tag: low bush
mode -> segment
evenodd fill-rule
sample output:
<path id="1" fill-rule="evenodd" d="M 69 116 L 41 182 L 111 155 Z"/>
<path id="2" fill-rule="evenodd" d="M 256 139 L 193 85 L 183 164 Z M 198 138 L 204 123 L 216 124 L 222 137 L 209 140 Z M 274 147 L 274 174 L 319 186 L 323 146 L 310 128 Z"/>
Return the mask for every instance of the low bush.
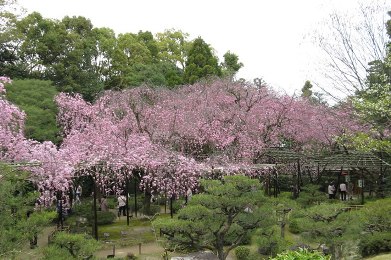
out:
<path id="1" fill-rule="evenodd" d="M 248 260 L 250 253 L 250 249 L 244 246 L 238 246 L 235 250 L 235 255 L 237 260 Z"/>
<path id="2" fill-rule="evenodd" d="M 383 233 L 378 233 L 365 235 L 361 240 L 359 244 L 359 246 L 362 256 L 366 256 L 375 255 L 386 252 L 391 252 L 391 233 L 389 232 L 385 232 Z"/>
<path id="3" fill-rule="evenodd" d="M 111 209 L 116 209 L 118 206 L 117 198 L 115 197 L 109 197 L 107 198 L 108 206 Z"/>
<path id="4" fill-rule="evenodd" d="M 298 251 L 288 251 L 277 255 L 276 257 L 272 258 L 272 260 L 328 260 L 332 258 L 330 256 L 326 256 L 321 253 L 317 251 L 308 251 L 310 250 L 300 248 Z"/>
<path id="5" fill-rule="evenodd" d="M 98 225 L 104 225 L 113 223 L 114 221 L 117 217 L 114 213 L 110 212 L 97 211 L 97 219 Z M 88 223 L 92 225 L 94 222 L 94 216 L 93 212 L 90 212 L 87 216 Z"/>
<path id="6" fill-rule="evenodd" d="M 321 190 L 321 189 L 319 185 L 318 185 L 309 184 L 304 187 L 303 187 L 299 197 L 298 197 L 296 201 L 304 208 L 309 207 L 314 205 L 318 205 L 328 200 L 325 193 L 319 190 Z"/>
<path id="7" fill-rule="evenodd" d="M 134 196 L 131 195 L 128 201 L 129 209 L 133 212 L 135 212 L 135 203 Z M 137 211 L 140 211 L 141 210 L 143 206 L 143 202 L 144 198 L 143 196 L 138 195 L 137 200 Z"/>
<path id="8" fill-rule="evenodd" d="M 93 211 L 93 208 L 92 201 L 83 201 L 82 203 L 78 204 L 75 205 L 73 209 L 73 214 L 79 216 L 85 217 Z"/>
<path id="9" fill-rule="evenodd" d="M 298 234 L 302 232 L 301 228 L 300 230 L 299 220 L 297 219 L 292 219 L 289 224 L 289 231 L 294 234 Z"/>
<path id="10" fill-rule="evenodd" d="M 151 216 L 152 216 L 158 213 L 160 213 L 160 205 L 152 205 L 154 204 L 150 205 L 149 210 L 147 210 L 143 207 L 142 209 L 141 207 L 141 211 L 144 215 Z"/>
<path id="11" fill-rule="evenodd" d="M 184 205 L 184 201 L 182 200 L 174 200 L 173 202 L 172 209 L 173 207 L 173 212 L 174 214 L 178 212 Z"/>

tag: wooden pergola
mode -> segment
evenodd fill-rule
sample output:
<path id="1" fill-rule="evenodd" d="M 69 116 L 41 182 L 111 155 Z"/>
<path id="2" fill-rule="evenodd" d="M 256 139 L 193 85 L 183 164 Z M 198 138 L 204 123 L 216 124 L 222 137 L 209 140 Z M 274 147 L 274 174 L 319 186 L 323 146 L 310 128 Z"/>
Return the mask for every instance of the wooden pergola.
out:
<path id="1" fill-rule="evenodd" d="M 297 196 L 300 189 L 301 181 L 301 173 L 302 173 L 300 161 L 305 160 L 314 165 L 311 167 L 317 167 L 318 174 L 320 174 L 320 168 L 324 172 L 335 173 L 338 180 L 338 185 L 341 181 L 341 176 L 350 176 L 354 172 L 354 176 L 358 176 L 359 180 L 362 201 L 363 203 L 364 187 L 364 180 L 372 180 L 376 177 L 384 176 L 391 168 L 391 164 L 387 162 L 373 153 L 369 152 L 353 151 L 347 151 L 336 153 L 329 155 L 308 155 L 285 148 L 278 147 L 274 147 L 266 150 L 263 157 L 267 162 L 271 163 L 280 164 L 293 163 L 297 165 L 297 173 L 292 175 L 295 179 L 297 194 Z"/>

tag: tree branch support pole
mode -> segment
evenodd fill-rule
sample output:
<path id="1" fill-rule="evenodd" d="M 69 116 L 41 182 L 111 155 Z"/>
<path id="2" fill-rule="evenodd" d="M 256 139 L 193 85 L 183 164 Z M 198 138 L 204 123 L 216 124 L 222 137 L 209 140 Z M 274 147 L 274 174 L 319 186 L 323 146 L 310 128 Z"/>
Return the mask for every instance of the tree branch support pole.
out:
<path id="1" fill-rule="evenodd" d="M 137 210 L 138 212 L 137 205 L 137 179 L 138 178 L 134 177 L 134 205 L 135 217 L 137 217 Z"/>
<path id="2" fill-rule="evenodd" d="M 278 193 L 278 189 L 277 184 L 278 186 L 277 176 L 277 172 L 275 168 L 273 171 L 274 178 L 273 179 L 274 183 L 273 187 L 274 185 L 273 189 L 274 187 L 273 194 L 274 192 L 274 197 L 277 198 Z"/>
<path id="3" fill-rule="evenodd" d="M 58 191 L 57 197 L 58 195 L 58 199 L 57 204 L 58 202 L 59 218 L 58 225 L 62 231 L 63 229 L 63 210 L 62 195 L 62 191 Z"/>
<path id="4" fill-rule="evenodd" d="M 126 208 L 127 222 L 127 226 L 129 226 L 130 219 L 129 214 L 129 201 L 128 196 L 129 198 L 128 194 L 129 196 L 129 179 L 127 175 L 126 177 Z"/>
<path id="5" fill-rule="evenodd" d="M 361 169 L 361 185 L 362 183 L 361 187 L 362 185 L 361 190 L 361 204 L 364 205 L 364 184 L 365 186 L 364 182 L 364 178 L 363 175 L 364 177 L 363 173 L 364 169 Z"/>
<path id="6" fill-rule="evenodd" d="M 166 215 L 167 211 L 167 191 L 165 191 L 165 199 L 164 203 L 165 201 L 164 206 L 164 212 Z"/>
<path id="7" fill-rule="evenodd" d="M 301 180 L 301 172 L 300 163 L 300 159 L 297 159 L 297 180 L 295 192 L 295 198 L 298 198 L 299 197 Z"/>
<path id="8" fill-rule="evenodd" d="M 173 217 L 173 205 L 174 195 L 171 195 L 170 200 L 170 215 L 172 219 Z"/>
<path id="9" fill-rule="evenodd" d="M 96 204 L 97 196 L 97 190 L 96 177 L 94 177 L 93 180 L 93 202 L 94 220 L 93 231 L 94 237 L 97 241 L 98 239 L 98 233 L 97 216 L 97 202 Z"/>

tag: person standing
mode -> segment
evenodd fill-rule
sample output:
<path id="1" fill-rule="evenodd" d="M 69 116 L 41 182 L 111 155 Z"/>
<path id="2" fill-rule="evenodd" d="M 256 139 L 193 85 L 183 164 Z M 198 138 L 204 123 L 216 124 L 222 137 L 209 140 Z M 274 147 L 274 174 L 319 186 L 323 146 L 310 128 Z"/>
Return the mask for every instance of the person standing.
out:
<path id="1" fill-rule="evenodd" d="M 121 215 L 121 211 L 123 216 L 126 216 L 126 198 L 125 196 L 121 194 L 118 198 L 117 201 L 118 199 L 118 217 L 122 216 Z"/>
<path id="2" fill-rule="evenodd" d="M 101 211 L 106 212 L 108 211 L 108 205 L 107 201 L 106 196 L 103 196 L 100 201 L 100 205 Z"/>
<path id="3" fill-rule="evenodd" d="M 335 186 L 333 182 L 331 182 L 328 186 L 328 191 L 329 199 L 334 199 L 335 197 Z"/>
<path id="4" fill-rule="evenodd" d="M 81 203 L 81 200 L 80 200 L 82 193 L 82 188 L 79 184 L 76 190 L 76 193 L 75 204 L 80 203 Z"/>
<path id="5" fill-rule="evenodd" d="M 341 199 L 342 201 L 346 201 L 347 189 L 346 185 L 343 181 L 340 185 Z"/>

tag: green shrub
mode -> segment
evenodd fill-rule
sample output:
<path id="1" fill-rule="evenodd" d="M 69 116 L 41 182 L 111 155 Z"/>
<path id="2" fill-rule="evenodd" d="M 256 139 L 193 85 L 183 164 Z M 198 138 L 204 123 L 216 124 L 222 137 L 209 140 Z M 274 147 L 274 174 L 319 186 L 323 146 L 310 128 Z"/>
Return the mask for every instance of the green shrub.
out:
<path id="1" fill-rule="evenodd" d="M 109 224 L 113 223 L 114 221 L 117 217 L 114 213 L 110 212 L 97 211 L 97 219 L 98 225 L 102 225 Z M 94 216 L 93 212 L 90 212 L 87 216 L 88 223 L 92 225 L 94 222 Z"/>
<path id="2" fill-rule="evenodd" d="M 108 207 L 111 209 L 116 209 L 118 205 L 117 198 L 115 197 L 108 197 L 107 199 Z"/>
<path id="3" fill-rule="evenodd" d="M 299 197 L 298 197 L 296 201 L 304 208 L 309 207 L 314 205 L 318 205 L 328 200 L 325 193 L 320 191 L 320 187 L 319 185 L 307 184 L 306 186 L 302 187 L 302 190 Z"/>
<path id="4" fill-rule="evenodd" d="M 289 224 L 289 231 L 294 234 L 298 234 L 301 233 L 302 230 L 300 229 L 299 220 L 297 219 L 292 219 Z"/>
<path id="5" fill-rule="evenodd" d="M 375 255 L 386 252 L 391 252 L 391 233 L 389 232 L 385 232 L 383 233 L 376 233 L 372 235 L 370 234 L 364 236 L 361 240 L 359 244 L 359 246 L 362 256 L 366 256 Z"/>
<path id="6" fill-rule="evenodd" d="M 255 240 L 258 247 L 258 253 L 262 255 L 269 256 L 274 256 L 283 251 L 286 250 L 290 243 L 280 236 L 280 227 L 276 225 L 275 225 L 268 228 L 263 228 L 254 239 Z"/>
<path id="7" fill-rule="evenodd" d="M 143 202 L 144 198 L 143 196 L 139 196 L 138 194 L 137 199 L 137 211 L 140 211 L 141 210 L 143 206 Z M 133 212 L 135 212 L 135 205 L 134 196 L 131 196 L 128 201 L 129 209 Z"/>
<path id="8" fill-rule="evenodd" d="M 248 260 L 250 253 L 250 249 L 244 246 L 238 246 L 235 250 L 235 255 L 237 259 L 238 260 Z"/>
<path id="9" fill-rule="evenodd" d="M 100 246 L 99 242 L 92 238 L 83 234 L 71 234 L 63 232 L 57 232 L 53 238 L 51 244 L 43 249 L 43 258 L 48 260 L 55 259 L 90 259 Z"/>
<path id="10" fill-rule="evenodd" d="M 78 216 L 87 217 L 88 213 L 89 215 L 93 210 L 93 208 L 92 201 L 84 201 L 80 204 L 76 204 L 73 209 L 73 214 L 77 215 Z"/>
<path id="11" fill-rule="evenodd" d="M 173 209 L 173 213 L 177 213 L 183 206 L 184 205 L 184 201 L 182 200 L 174 200 L 173 203 L 172 207 Z"/>
<path id="12" fill-rule="evenodd" d="M 142 209 L 141 207 L 141 212 L 143 212 L 143 214 L 148 216 L 152 216 L 158 213 L 160 213 L 160 205 L 155 205 L 151 204 L 149 208 L 149 210 L 147 210 L 143 207 Z"/>
<path id="13" fill-rule="evenodd" d="M 252 240 L 252 236 L 254 232 L 247 232 L 245 236 L 244 236 L 242 240 L 241 245 L 250 245 L 252 241 L 250 240 Z"/>
<path id="14" fill-rule="evenodd" d="M 298 251 L 288 251 L 281 254 L 279 254 L 274 258 L 271 259 L 274 260 L 329 260 L 331 256 L 325 256 L 321 253 L 317 251 L 312 251 L 314 252 L 308 251 L 310 250 L 300 248 Z"/>

